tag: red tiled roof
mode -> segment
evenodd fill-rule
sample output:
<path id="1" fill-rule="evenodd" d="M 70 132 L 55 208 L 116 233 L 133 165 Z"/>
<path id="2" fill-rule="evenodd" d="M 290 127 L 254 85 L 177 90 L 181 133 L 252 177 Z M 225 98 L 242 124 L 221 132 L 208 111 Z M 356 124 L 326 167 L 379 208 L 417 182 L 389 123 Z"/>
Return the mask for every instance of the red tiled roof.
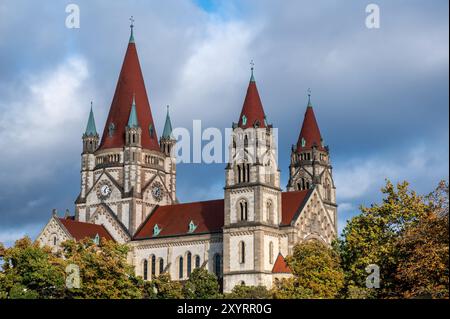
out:
<path id="1" fill-rule="evenodd" d="M 282 255 L 280 254 L 278 254 L 278 255 L 273 268 L 272 271 L 272 273 L 292 273 L 291 269 L 289 267 L 286 262 L 286 261 Z"/>
<path id="2" fill-rule="evenodd" d="M 265 120 L 265 115 L 264 111 L 255 81 L 250 81 L 240 116 L 238 124 L 239 127 L 245 129 L 251 127 L 256 123 L 259 123 L 259 127 L 263 128 L 266 127 Z M 246 118 L 246 124 L 243 123 L 243 118 L 244 114 Z"/>
<path id="3" fill-rule="evenodd" d="M 156 223 L 161 230 L 157 237 L 188 234 L 189 224 L 191 220 L 197 226 L 193 234 L 204 233 L 208 233 L 220 231 L 223 226 L 224 220 L 224 199 L 214 200 L 199 202 L 188 203 L 160 206 L 153 212 L 145 223 L 137 232 L 134 239 L 148 238 L 153 237 L 153 229 Z"/>
<path id="4" fill-rule="evenodd" d="M 87 237 L 88 238 L 94 238 L 98 234 L 102 238 L 109 240 L 114 240 L 113 238 L 106 229 L 103 225 L 100 225 L 82 222 L 76 221 L 70 218 L 58 218 L 61 223 L 74 238 L 74 239 L 78 241 L 83 239 Z"/>
<path id="5" fill-rule="evenodd" d="M 215 200 L 160 206 L 155 209 L 144 223 L 138 230 L 133 239 L 153 238 L 153 227 L 157 224 L 160 229 L 160 233 L 154 237 L 183 235 L 188 234 L 189 224 L 191 220 L 197 226 L 193 234 L 218 232 L 222 229 L 224 222 L 224 199 Z M 282 193 L 282 220 L 281 225 L 289 225 L 304 202 L 308 198 L 308 194 L 313 190 L 303 190 L 305 191 L 285 192 Z"/>
<path id="6" fill-rule="evenodd" d="M 155 127 L 140 65 L 135 42 L 129 42 L 125 56 L 108 116 L 103 133 L 99 149 L 103 149 L 119 147 L 123 147 L 125 143 L 125 128 L 128 122 L 133 98 L 133 94 L 135 94 L 136 109 L 138 122 L 142 130 L 142 135 L 141 140 L 143 148 L 160 151 Z M 112 136 L 109 135 L 109 128 L 111 123 L 114 124 L 115 130 Z M 151 137 L 149 128 L 151 124 L 153 132 Z"/>
<path id="7" fill-rule="evenodd" d="M 316 120 L 314 112 L 312 106 L 308 106 L 305 113 L 304 119 L 301 130 L 298 140 L 297 145 L 297 151 L 299 152 L 305 150 L 312 149 L 313 145 L 315 144 L 319 150 L 325 150 L 322 144 L 322 139 L 319 127 Z M 306 140 L 305 141 L 305 146 L 302 146 L 302 139 Z"/>
<path id="8" fill-rule="evenodd" d="M 305 201 L 308 197 L 312 190 L 312 189 L 308 190 L 297 191 L 287 192 L 282 192 L 282 220 L 281 225 L 289 225 L 295 216 L 298 211 L 300 207 Z"/>

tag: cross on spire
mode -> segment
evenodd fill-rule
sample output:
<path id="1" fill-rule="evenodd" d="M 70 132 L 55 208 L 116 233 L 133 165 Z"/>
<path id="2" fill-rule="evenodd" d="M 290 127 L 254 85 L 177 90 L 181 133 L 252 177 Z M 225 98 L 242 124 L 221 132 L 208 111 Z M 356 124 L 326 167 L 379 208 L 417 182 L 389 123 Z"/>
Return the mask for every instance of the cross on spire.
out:
<path id="1" fill-rule="evenodd" d="M 253 59 L 250 61 L 251 69 L 251 77 L 250 82 L 255 82 L 255 79 L 253 74 L 254 68 L 254 64 L 255 66 Z"/>
<path id="2" fill-rule="evenodd" d="M 130 33 L 130 38 L 129 42 L 132 43 L 134 43 L 134 34 L 133 36 L 134 21 L 135 21 L 133 16 L 132 15 L 129 19 L 131 23 L 130 25 L 131 35 Z"/>
<path id="3" fill-rule="evenodd" d="M 311 99 L 311 90 L 309 87 L 307 91 L 308 93 L 308 106 L 312 106 L 311 101 L 310 97 Z"/>

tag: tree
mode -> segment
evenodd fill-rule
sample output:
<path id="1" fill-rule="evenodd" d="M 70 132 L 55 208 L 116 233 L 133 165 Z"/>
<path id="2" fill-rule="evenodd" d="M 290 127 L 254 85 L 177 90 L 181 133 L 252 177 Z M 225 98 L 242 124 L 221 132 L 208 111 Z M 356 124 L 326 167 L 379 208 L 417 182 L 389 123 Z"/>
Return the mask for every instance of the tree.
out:
<path id="1" fill-rule="evenodd" d="M 407 182 L 398 183 L 396 187 L 388 180 L 382 191 L 384 198 L 380 205 L 376 204 L 369 207 L 361 207 L 361 214 L 352 218 L 344 229 L 342 237 L 339 241 L 338 245 L 346 278 L 347 297 L 354 297 L 389 298 L 413 296 L 415 290 L 411 287 L 418 283 L 419 277 L 430 275 L 429 280 L 437 280 L 435 288 L 441 286 L 443 280 L 448 282 L 448 225 L 447 229 L 447 241 L 436 238 L 435 231 L 443 234 L 445 226 L 440 224 L 430 213 L 439 209 L 446 211 L 442 206 L 449 202 L 441 199 L 444 192 L 436 193 L 429 197 L 430 201 L 410 190 Z M 365 270 L 370 263 L 378 266 L 380 270 L 380 289 L 371 289 L 365 288 L 365 282 L 368 275 Z M 414 268 L 415 262 L 421 262 L 422 269 Z M 434 252 L 437 256 L 427 256 L 426 250 Z M 447 252 L 447 257 L 442 253 L 445 245 Z M 441 266 L 440 270 L 435 269 L 436 264 Z M 423 285 L 430 285 L 423 279 Z"/>
<path id="2" fill-rule="evenodd" d="M 420 219 L 417 224 L 409 225 L 396 244 L 396 247 L 399 260 L 395 277 L 396 282 L 395 289 L 396 294 L 401 297 L 408 298 L 414 297 L 449 298 L 449 226 L 448 203 L 448 184 L 442 181 L 435 191 L 426 198 L 430 200 L 431 211 Z"/>
<path id="3" fill-rule="evenodd" d="M 170 273 L 163 273 L 153 280 L 151 283 L 154 287 L 156 294 L 156 298 L 161 299 L 183 299 L 183 288 L 180 282 L 176 281 L 171 281 Z"/>
<path id="4" fill-rule="evenodd" d="M 279 291 L 277 296 L 290 295 L 287 293 L 292 292 L 300 298 L 336 298 L 339 294 L 344 284 L 344 275 L 340 265 L 340 259 L 337 253 L 333 249 L 318 241 L 314 240 L 312 241 L 300 242 L 294 248 L 293 254 L 287 257 L 286 261 L 294 276 L 293 278 L 281 282 L 277 287 Z"/>
<path id="5" fill-rule="evenodd" d="M 215 299 L 221 296 L 219 289 L 220 289 L 219 284 L 215 275 L 210 273 L 204 268 L 196 268 L 191 274 L 189 278 L 183 287 L 183 291 L 185 298 L 192 299 Z"/>
<path id="6" fill-rule="evenodd" d="M 102 298 L 114 299 L 121 298 L 142 298 L 142 290 L 139 286 L 139 281 L 135 275 L 133 267 L 127 263 L 128 246 L 113 241 L 101 239 L 99 246 L 91 239 L 87 238 L 79 242 L 67 241 L 62 244 L 63 250 L 63 255 L 66 259 L 68 264 L 73 264 L 79 267 L 79 271 L 81 282 L 80 288 L 69 288 L 67 292 L 68 297 L 77 298 L 91 298 L 95 299 Z"/>
<path id="7" fill-rule="evenodd" d="M 277 279 L 274 281 L 274 285 L 272 289 L 273 299 L 310 299 L 314 298 L 313 290 L 300 286 L 300 285 L 296 278 L 284 278 L 282 279 Z"/>
<path id="8" fill-rule="evenodd" d="M 51 254 L 49 248 L 41 248 L 37 243 L 33 243 L 28 236 L 16 241 L 14 246 L 6 249 L 2 247 L 1 252 L 3 260 L 2 267 L 3 271 L 0 275 L 0 297 L 5 298 L 63 298 L 65 289 L 65 282 L 64 261 Z"/>
<path id="9" fill-rule="evenodd" d="M 272 296 L 265 286 L 248 286 L 241 284 L 243 285 L 237 285 L 233 288 L 231 293 L 225 295 L 224 297 L 230 299 L 267 299 L 272 298 Z"/>

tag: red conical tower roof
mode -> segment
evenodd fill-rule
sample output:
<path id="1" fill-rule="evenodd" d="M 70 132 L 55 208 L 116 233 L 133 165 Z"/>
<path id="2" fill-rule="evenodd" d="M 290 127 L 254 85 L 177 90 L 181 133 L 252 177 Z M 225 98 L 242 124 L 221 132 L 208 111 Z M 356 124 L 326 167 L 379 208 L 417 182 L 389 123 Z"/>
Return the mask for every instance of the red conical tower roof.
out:
<path id="1" fill-rule="evenodd" d="M 253 74 L 253 67 L 250 81 L 240 116 L 238 124 L 239 127 L 245 129 L 256 125 L 263 128 L 266 127 L 265 115 L 264 111 Z"/>
<path id="2" fill-rule="evenodd" d="M 316 120 L 312 105 L 309 97 L 308 101 L 308 105 L 305 114 L 303 123 L 298 140 L 297 145 L 297 151 L 300 152 L 300 151 L 312 149 L 313 145 L 316 145 L 318 150 L 325 150 L 322 139 L 319 127 Z"/>
<path id="3" fill-rule="evenodd" d="M 147 94 L 136 48 L 133 35 L 133 26 L 131 26 L 131 34 L 114 95 L 107 120 L 105 126 L 99 149 L 116 148 L 122 148 L 125 144 L 125 128 L 127 124 L 131 110 L 134 94 L 137 116 L 142 132 L 141 142 L 143 148 L 158 151 L 160 150 L 155 127 Z"/>

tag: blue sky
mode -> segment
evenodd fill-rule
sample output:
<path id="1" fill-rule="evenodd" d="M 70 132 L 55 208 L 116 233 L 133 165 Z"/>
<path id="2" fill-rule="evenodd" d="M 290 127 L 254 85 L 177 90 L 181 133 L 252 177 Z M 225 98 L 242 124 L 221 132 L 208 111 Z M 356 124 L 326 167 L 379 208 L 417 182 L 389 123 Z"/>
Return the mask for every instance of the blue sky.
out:
<path id="1" fill-rule="evenodd" d="M 365 28 L 365 8 L 369 1 L 284 1 L 262 0 L 232 1 L 179 0 L 167 1 L 70 1 L 80 6 L 80 29 L 67 29 L 65 25 L 67 1 L 4 0 L 0 4 L 0 188 L 0 241 L 9 244 L 25 234 L 35 237 L 50 217 L 52 208 L 74 210 L 74 202 L 79 192 L 81 139 L 92 99 L 98 129 L 102 130 L 112 98 L 129 35 L 129 16 L 135 16 L 135 37 L 157 130 L 161 133 L 167 104 L 171 105 L 173 126 L 192 128 L 192 119 L 201 119 L 204 127 L 228 128 L 238 118 L 249 79 L 249 61 L 254 59 L 257 84 L 269 121 L 279 128 L 279 162 L 283 186 L 287 184 L 290 145 L 296 142 L 306 105 L 306 90 L 312 88 L 312 100 L 323 137 L 330 147 L 338 198 L 340 227 L 364 205 L 380 200 L 380 189 L 386 177 L 395 181 L 408 180 L 419 193 L 429 193 L 441 179 L 448 179 L 449 144 L 448 1 L 376 1 L 380 8 L 381 29 Z M 223 197 L 224 165 L 182 164 L 177 167 L 178 197 L 183 202 Z"/>

